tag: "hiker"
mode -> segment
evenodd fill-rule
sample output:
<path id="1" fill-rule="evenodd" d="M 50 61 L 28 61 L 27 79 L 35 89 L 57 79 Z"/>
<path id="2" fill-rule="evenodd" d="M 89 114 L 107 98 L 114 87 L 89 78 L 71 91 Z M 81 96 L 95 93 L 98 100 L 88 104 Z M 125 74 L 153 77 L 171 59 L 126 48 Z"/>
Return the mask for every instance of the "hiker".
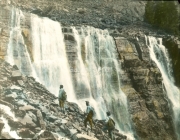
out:
<path id="1" fill-rule="evenodd" d="M 92 132 L 92 125 L 94 124 L 95 126 L 94 120 L 93 122 L 93 117 L 95 114 L 94 108 L 89 105 L 89 101 L 86 101 L 86 107 L 87 105 L 86 112 L 85 113 L 86 117 L 84 121 L 84 124 L 87 129 L 87 122 L 89 122 L 91 129 Z"/>
<path id="2" fill-rule="evenodd" d="M 64 85 L 60 85 L 59 96 L 58 94 L 59 103 L 61 111 L 65 113 L 65 111 L 64 104 L 67 98 L 66 92 L 64 91 L 63 86 Z"/>
<path id="3" fill-rule="evenodd" d="M 105 124 L 102 130 L 105 132 L 108 130 L 108 134 L 111 139 L 112 140 L 114 140 L 113 131 L 115 128 L 115 123 L 111 116 L 111 113 L 110 112 L 106 112 L 107 116 L 106 121 L 105 119 Z"/>

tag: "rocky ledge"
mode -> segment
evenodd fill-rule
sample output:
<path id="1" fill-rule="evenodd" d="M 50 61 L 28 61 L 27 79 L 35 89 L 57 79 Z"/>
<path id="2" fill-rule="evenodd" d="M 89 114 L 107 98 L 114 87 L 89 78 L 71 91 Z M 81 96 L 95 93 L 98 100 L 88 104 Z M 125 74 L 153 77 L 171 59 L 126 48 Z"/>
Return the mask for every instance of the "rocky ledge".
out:
<path id="1" fill-rule="evenodd" d="M 86 130 L 83 123 L 84 117 L 83 112 L 76 103 L 66 102 L 66 110 L 67 110 L 65 114 L 61 112 L 59 107 L 57 98 L 47 90 L 44 86 L 39 83 L 32 77 L 23 76 L 19 71 L 16 66 L 12 66 L 8 63 L 0 59 L 0 74 L 1 78 L 0 83 L 0 110 L 1 114 L 0 119 L 0 138 L 4 139 L 17 138 L 18 136 L 21 138 L 26 138 L 41 139 L 39 138 L 48 139 L 56 139 L 65 138 L 75 140 L 108 140 L 109 138 L 107 134 L 102 132 L 103 120 L 95 120 L 96 124 L 92 131 L 90 131 L 90 127 Z M 126 136 L 119 133 L 116 128 L 114 132 L 116 140 L 126 140 Z"/>

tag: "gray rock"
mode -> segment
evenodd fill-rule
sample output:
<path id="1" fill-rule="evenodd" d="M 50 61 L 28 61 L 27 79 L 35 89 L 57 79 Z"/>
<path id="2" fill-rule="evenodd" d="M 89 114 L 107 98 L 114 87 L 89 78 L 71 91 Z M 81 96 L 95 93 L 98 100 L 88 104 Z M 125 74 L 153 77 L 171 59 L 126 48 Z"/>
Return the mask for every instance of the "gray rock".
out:
<path id="1" fill-rule="evenodd" d="M 16 97 L 17 99 L 17 94 L 15 92 L 11 92 L 13 93 L 6 96 L 6 97 L 15 99 Z"/>
<path id="2" fill-rule="evenodd" d="M 41 127 L 41 129 L 45 129 L 46 127 L 46 123 L 44 122 L 42 114 L 40 110 L 37 110 L 37 116 L 39 123 Z"/>
<path id="3" fill-rule="evenodd" d="M 77 133 L 77 130 L 75 129 L 69 129 L 69 133 L 71 137 L 72 136 Z"/>
<path id="4" fill-rule="evenodd" d="M 37 126 L 32 120 L 33 119 L 29 116 L 28 112 L 22 120 L 22 118 L 18 118 L 19 121 L 24 125 L 34 128 Z"/>
<path id="5" fill-rule="evenodd" d="M 0 119 L 0 135 L 1 133 L 1 132 L 4 126 L 4 122 Z"/>
<path id="6" fill-rule="evenodd" d="M 22 90 L 22 88 L 18 86 L 14 85 L 13 85 L 9 88 L 12 90 Z"/>
<path id="7" fill-rule="evenodd" d="M 40 140 L 41 139 L 49 139 L 56 140 L 56 138 L 52 132 L 48 131 L 45 131 L 38 136 Z"/>
<path id="8" fill-rule="evenodd" d="M 35 130 L 36 133 L 38 133 L 42 130 L 41 129 L 40 127 L 36 127 Z"/>
<path id="9" fill-rule="evenodd" d="M 16 71 L 12 71 L 12 77 L 11 75 L 12 80 L 21 80 L 22 76 L 20 71 L 18 70 L 14 70 Z"/>
<path id="10" fill-rule="evenodd" d="M 78 8 L 77 11 L 78 13 L 83 14 L 86 12 L 86 8 Z"/>
<path id="11" fill-rule="evenodd" d="M 17 80 L 18 85 L 23 86 L 24 86 L 24 84 L 23 80 Z"/>
<path id="12" fill-rule="evenodd" d="M 51 122 L 55 122 L 53 121 L 60 119 L 58 117 L 51 115 L 49 116 L 47 116 L 47 120 Z"/>
<path id="13" fill-rule="evenodd" d="M 7 132 L 2 132 L 1 134 L 1 138 L 4 139 L 13 139 L 13 137 Z"/>
<path id="14" fill-rule="evenodd" d="M 62 121 L 60 117 L 59 119 L 54 122 L 54 124 L 60 126 Z"/>
<path id="15" fill-rule="evenodd" d="M 22 128 L 19 130 L 17 130 L 18 135 L 23 138 L 31 138 L 36 134 L 27 128 Z"/>
<path id="16" fill-rule="evenodd" d="M 85 134 L 79 134 L 79 133 L 75 135 L 71 138 L 74 140 L 99 140 L 97 138 L 91 137 Z"/>
<path id="17" fill-rule="evenodd" d="M 11 108 L 12 110 L 14 108 L 13 105 L 8 102 L 1 100 L 0 99 L 0 104 L 6 105 L 7 106 Z"/>
<path id="18" fill-rule="evenodd" d="M 37 122 L 37 118 L 35 114 L 34 114 L 30 111 L 28 111 L 29 116 L 32 118 L 33 122 Z"/>
<path id="19" fill-rule="evenodd" d="M 62 119 L 61 122 L 62 124 L 66 124 L 68 121 L 66 119 Z"/>
<path id="20" fill-rule="evenodd" d="M 33 106 L 29 105 L 24 105 L 26 106 L 23 106 L 19 108 L 20 110 L 29 111 L 35 111 L 36 110 Z"/>
<path id="21" fill-rule="evenodd" d="M 82 131 L 81 128 L 74 124 L 73 123 L 73 127 L 77 129 L 79 133 L 80 132 Z"/>
<path id="22" fill-rule="evenodd" d="M 18 117 L 22 118 L 26 115 L 26 111 L 22 110 L 15 110 L 15 116 Z"/>

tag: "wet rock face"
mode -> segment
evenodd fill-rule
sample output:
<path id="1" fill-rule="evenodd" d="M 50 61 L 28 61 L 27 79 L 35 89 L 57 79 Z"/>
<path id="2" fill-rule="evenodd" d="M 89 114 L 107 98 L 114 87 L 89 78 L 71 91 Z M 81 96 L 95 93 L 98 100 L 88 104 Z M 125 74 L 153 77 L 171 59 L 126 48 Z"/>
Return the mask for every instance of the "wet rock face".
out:
<path id="1" fill-rule="evenodd" d="M 96 140 L 99 138 L 103 138 L 103 140 L 107 140 L 109 139 L 108 135 L 102 132 L 103 122 L 95 119 L 96 125 L 93 129 L 91 132 L 89 126 L 87 131 L 85 127 L 83 122 L 84 118 L 84 114 L 77 104 L 68 102 L 66 102 L 66 115 L 60 111 L 58 99 L 52 94 L 42 85 L 37 82 L 34 78 L 25 76 L 26 77 L 20 76 L 23 82 L 23 86 L 17 82 L 19 79 L 12 79 L 13 71 L 17 71 L 17 66 L 12 67 L 8 63 L 1 59 L 0 60 L 0 75 L 2 78 L 0 82 L 5 83 L 3 84 L 0 83 L 1 96 L 0 105 L 7 106 L 5 107 L 9 109 L 4 111 L 1 107 L 1 116 L 7 121 L 7 125 L 9 125 L 12 131 L 15 131 L 18 136 L 22 138 L 31 138 L 38 139 L 42 138 L 45 139 L 49 139 L 68 138 L 74 140 L 87 139 L 92 140 Z M 13 138 L 10 133 L 4 130 L 4 122 L 0 120 L 0 128 L 1 138 Z M 120 140 L 125 140 L 126 136 L 123 135 L 116 130 L 115 137 Z"/>
<path id="2" fill-rule="evenodd" d="M 173 77 L 175 78 L 175 82 L 178 87 L 180 87 L 180 41 L 176 38 L 164 38 L 163 40 L 163 44 L 167 49 L 169 53 L 169 55 L 171 59 L 173 70 L 173 75 L 174 73 Z"/>
<path id="3" fill-rule="evenodd" d="M 151 61 L 148 49 L 143 38 L 139 36 L 138 40 L 140 41 L 130 39 L 122 38 L 115 38 L 116 43 L 119 54 L 122 58 L 121 62 L 123 70 L 122 75 L 122 89 L 127 96 L 128 97 L 129 109 L 133 123 L 138 139 L 146 140 L 151 139 L 165 139 L 167 138 L 172 140 L 177 139 L 175 133 L 172 118 L 170 105 L 166 96 L 163 92 L 161 80 L 162 80 L 160 71 L 156 66 L 154 62 Z M 140 49 L 143 53 L 139 56 L 138 50 Z M 137 44 L 139 48 L 135 47 Z"/>

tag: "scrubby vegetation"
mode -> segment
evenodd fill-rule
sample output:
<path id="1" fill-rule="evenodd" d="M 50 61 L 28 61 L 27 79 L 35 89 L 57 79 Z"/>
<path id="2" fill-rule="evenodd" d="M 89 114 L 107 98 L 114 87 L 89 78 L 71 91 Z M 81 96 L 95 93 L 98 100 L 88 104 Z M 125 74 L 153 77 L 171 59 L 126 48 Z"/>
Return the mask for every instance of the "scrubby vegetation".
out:
<path id="1" fill-rule="evenodd" d="M 145 12 L 145 21 L 153 25 L 158 28 L 164 29 L 170 33 L 172 33 L 176 35 L 179 34 L 179 18 L 178 7 L 178 3 L 174 1 L 148 1 L 146 5 Z"/>

